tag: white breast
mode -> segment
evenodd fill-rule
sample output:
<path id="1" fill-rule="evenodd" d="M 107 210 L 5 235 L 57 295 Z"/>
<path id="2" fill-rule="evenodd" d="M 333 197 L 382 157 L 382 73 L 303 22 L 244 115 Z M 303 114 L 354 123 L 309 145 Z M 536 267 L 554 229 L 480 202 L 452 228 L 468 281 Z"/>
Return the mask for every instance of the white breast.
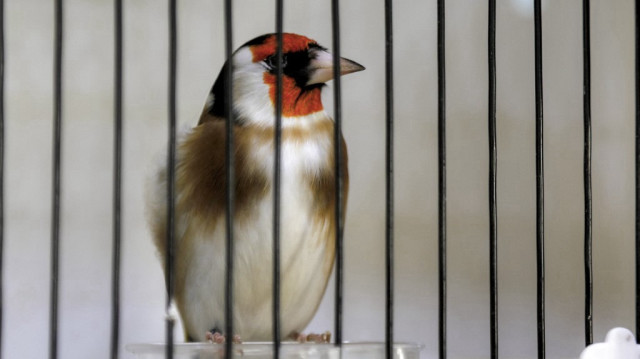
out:
<path id="1" fill-rule="evenodd" d="M 303 141 L 283 141 L 282 147 L 281 190 L 281 284 L 282 336 L 302 331 L 312 318 L 324 292 L 328 274 L 322 269 L 328 257 L 326 244 L 327 238 L 334 235 L 326 222 L 314 220 L 312 210 L 313 197 L 308 182 L 308 175 L 315 173 L 322 167 L 329 166 L 328 155 L 332 145 L 332 138 L 326 134 Z M 235 251 L 234 275 L 235 279 L 234 304 L 234 325 L 236 332 L 244 340 L 272 340 L 272 304 L 273 186 L 270 186 L 269 192 L 251 211 L 247 219 L 234 223 Z M 204 340 L 205 333 L 213 328 L 224 329 L 225 232 L 222 218 L 213 233 L 197 233 L 192 250 L 195 254 L 191 263 L 182 263 L 188 266 L 184 307 L 188 309 L 183 315 L 185 326 L 196 340 Z M 273 179 L 273 148 L 269 143 L 257 147 L 251 160 L 261 166 L 269 179 Z M 188 219 L 184 219 L 181 225 L 188 225 Z M 285 126 L 294 125 L 288 120 Z M 330 120 L 326 116 L 321 120 Z"/>

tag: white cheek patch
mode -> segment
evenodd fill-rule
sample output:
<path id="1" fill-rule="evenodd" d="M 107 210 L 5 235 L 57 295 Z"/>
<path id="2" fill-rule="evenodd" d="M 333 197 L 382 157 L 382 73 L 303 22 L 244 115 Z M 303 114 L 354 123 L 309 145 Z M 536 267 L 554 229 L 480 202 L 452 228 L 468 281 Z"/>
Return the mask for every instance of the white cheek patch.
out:
<path id="1" fill-rule="evenodd" d="M 253 55 L 250 49 L 248 48 L 241 48 L 233 54 L 233 62 L 235 67 L 246 66 L 244 65 L 249 64 L 253 62 Z"/>
<path id="2" fill-rule="evenodd" d="M 259 64 L 251 64 L 235 70 L 234 75 L 233 93 L 234 99 L 234 109 L 241 118 L 256 124 L 267 126 L 273 125 L 274 109 L 269 94 L 269 86 L 265 84 L 263 78 L 264 68 Z"/>

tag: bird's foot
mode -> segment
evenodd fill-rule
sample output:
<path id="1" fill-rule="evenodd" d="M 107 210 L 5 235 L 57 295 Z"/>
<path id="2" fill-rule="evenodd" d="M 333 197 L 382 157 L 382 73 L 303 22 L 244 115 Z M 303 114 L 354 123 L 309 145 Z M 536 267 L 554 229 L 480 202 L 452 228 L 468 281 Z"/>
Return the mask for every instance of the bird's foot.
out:
<path id="1" fill-rule="evenodd" d="M 291 335 L 292 339 L 300 343 L 314 343 L 319 344 L 330 343 L 331 339 L 331 333 L 328 331 L 320 334 L 314 333 L 307 334 L 299 333 L 295 333 Z"/>
<path id="2" fill-rule="evenodd" d="M 216 344 L 224 344 L 226 341 L 226 336 L 222 334 L 216 330 L 211 330 L 213 331 L 208 331 L 205 336 L 206 341 Z M 232 342 L 235 344 L 243 344 L 239 335 L 234 335 L 232 338 Z"/>

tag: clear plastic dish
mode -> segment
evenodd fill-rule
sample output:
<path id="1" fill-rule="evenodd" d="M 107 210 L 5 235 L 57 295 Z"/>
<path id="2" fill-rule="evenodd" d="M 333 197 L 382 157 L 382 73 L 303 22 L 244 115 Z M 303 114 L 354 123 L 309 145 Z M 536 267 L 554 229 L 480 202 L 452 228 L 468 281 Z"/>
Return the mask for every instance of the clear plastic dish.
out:
<path id="1" fill-rule="evenodd" d="M 282 343 L 280 356 L 284 359 L 340 359 L 340 349 L 331 344 L 312 344 Z M 174 345 L 174 359 L 224 359 L 224 344 L 194 343 L 182 343 Z M 342 347 L 342 359 L 356 359 L 360 358 L 373 359 L 385 359 L 385 344 L 381 342 L 355 342 L 353 343 L 344 343 Z M 232 358 L 272 359 L 273 343 L 254 342 L 235 345 Z M 136 359 L 165 359 L 165 344 L 126 344 L 127 351 L 136 355 Z M 395 343 L 393 349 L 394 359 L 420 359 L 421 346 L 417 344 L 405 343 Z"/>

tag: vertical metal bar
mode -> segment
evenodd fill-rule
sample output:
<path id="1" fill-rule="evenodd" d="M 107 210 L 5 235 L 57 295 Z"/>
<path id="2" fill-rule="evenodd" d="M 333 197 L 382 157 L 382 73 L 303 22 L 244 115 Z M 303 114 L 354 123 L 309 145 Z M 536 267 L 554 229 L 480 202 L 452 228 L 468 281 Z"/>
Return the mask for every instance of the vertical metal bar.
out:
<path id="1" fill-rule="evenodd" d="M 55 44 L 54 67 L 54 102 L 53 177 L 52 202 L 51 257 L 50 312 L 49 345 L 49 358 L 53 359 L 57 358 L 58 352 L 58 337 L 57 333 L 58 325 L 58 310 L 59 266 L 60 228 L 60 206 L 61 184 L 61 145 L 62 123 L 62 67 L 63 45 L 63 4 L 62 0 L 55 0 Z"/>
<path id="2" fill-rule="evenodd" d="M 5 65 L 4 42 L 4 0 L 0 0 L 0 359 L 2 355 L 3 332 L 2 329 L 4 308 L 3 304 L 4 272 L 4 263 L 4 183 L 4 141 L 5 137 L 4 124 L 4 101 L 5 97 L 4 93 L 5 81 Z"/>
<path id="3" fill-rule="evenodd" d="M 274 189 L 273 242 L 273 324 L 274 358 L 280 358 L 281 335 L 280 322 L 280 296 L 281 292 L 280 283 L 280 220 L 281 198 L 281 170 L 282 122 L 282 92 L 283 60 L 282 56 L 283 38 L 283 0 L 276 0 L 276 27 L 277 47 L 276 51 L 277 65 L 276 88 L 275 130 L 274 159 Z"/>
<path id="4" fill-rule="evenodd" d="M 438 72 L 438 171 L 439 175 L 438 182 L 438 222 L 439 236 L 438 240 L 439 280 L 439 358 L 442 359 L 446 358 L 446 323 L 447 294 L 446 271 L 447 267 L 446 262 L 446 83 L 445 60 L 445 0 L 437 0 Z"/>
<path id="5" fill-rule="evenodd" d="M 635 214 L 635 239 L 636 251 L 635 255 L 636 277 L 636 286 L 635 290 L 636 308 L 635 312 L 636 330 L 636 341 L 640 344 L 640 0 L 636 0 L 635 3 L 635 93 L 635 147 L 635 183 L 636 187 Z"/>
<path id="6" fill-rule="evenodd" d="M 544 256 L 544 170 L 543 147 L 543 90 L 542 67 L 542 41 L 541 0 L 534 0 L 535 66 L 535 86 L 536 120 L 536 229 L 537 284 L 537 324 L 538 358 L 545 358 L 545 279 Z"/>
<path id="7" fill-rule="evenodd" d="M 341 91 L 340 62 L 341 55 L 340 42 L 340 33 L 339 0 L 332 0 L 332 44 L 334 55 L 333 59 L 334 83 L 333 91 L 334 99 L 334 153 L 335 175 L 335 220 L 336 226 L 335 231 L 336 241 L 335 245 L 336 257 L 336 281 L 335 304 L 335 344 L 341 347 L 343 340 L 342 330 L 343 326 L 343 232 L 344 225 L 343 220 L 343 177 L 342 148 L 341 144 L 342 140 Z"/>
<path id="8" fill-rule="evenodd" d="M 593 341 L 593 324 L 592 320 L 593 310 L 593 305 L 592 301 L 593 293 L 592 264 L 592 197 L 591 174 L 591 148 L 592 144 L 591 119 L 590 51 L 590 0 L 583 0 L 583 86 L 584 90 L 583 95 L 584 135 L 584 162 L 583 166 L 584 186 L 584 256 L 585 286 L 585 345 L 590 345 Z"/>
<path id="9" fill-rule="evenodd" d="M 115 15 L 115 60 L 114 93 L 114 167 L 113 212 L 113 240 L 112 263 L 112 295 L 111 300 L 112 304 L 111 335 L 111 341 L 110 358 L 114 359 L 118 358 L 119 335 L 120 319 L 120 272 L 121 234 L 122 162 L 122 77 L 123 73 L 122 60 L 122 0 L 115 0 L 115 7 L 114 11 Z"/>
<path id="10" fill-rule="evenodd" d="M 232 34 L 232 0 L 225 0 L 224 7 L 225 39 L 225 52 L 228 63 L 226 76 L 227 78 L 225 92 L 226 143 L 225 155 L 226 171 L 226 218 L 225 222 L 226 228 L 226 266 L 225 289 L 225 334 L 228 339 L 225 343 L 225 352 L 227 358 L 231 358 L 233 347 L 233 298 L 234 264 L 234 242 L 233 217 L 235 204 L 234 201 L 235 173 L 233 149 L 234 149 L 233 124 L 233 95 L 232 91 L 233 87 Z"/>
<path id="11" fill-rule="evenodd" d="M 167 310 L 166 327 L 166 340 L 167 344 L 166 353 L 166 359 L 172 359 L 174 354 L 173 327 L 174 329 L 175 319 L 170 313 L 170 309 L 174 295 L 175 283 L 174 263 L 175 249 L 175 179 L 176 153 L 176 99 L 177 55 L 177 8 L 176 0 L 169 0 L 169 89 L 168 138 L 168 164 L 167 197 L 168 201 L 167 210 L 167 259 L 166 263 L 167 289 L 167 297 L 166 306 Z"/>
<path id="12" fill-rule="evenodd" d="M 394 320 L 393 322 L 394 286 L 394 265 L 393 261 L 394 253 L 394 248 L 393 244 L 394 220 L 393 213 L 394 211 L 393 156 L 393 48 L 392 15 L 392 0 L 385 0 L 385 82 L 386 104 L 386 231 L 386 308 L 386 326 L 385 340 L 386 348 L 386 358 L 389 359 L 393 358 L 393 342 Z"/>
<path id="13" fill-rule="evenodd" d="M 499 354 L 498 343 L 498 278 L 497 232 L 497 159 L 496 116 L 496 48 L 495 44 L 496 24 L 496 5 L 495 0 L 489 0 L 488 49 L 488 69 L 489 79 L 488 100 L 489 104 L 488 109 L 489 145 L 489 204 L 490 226 L 490 336 L 491 358 L 498 358 Z"/>

